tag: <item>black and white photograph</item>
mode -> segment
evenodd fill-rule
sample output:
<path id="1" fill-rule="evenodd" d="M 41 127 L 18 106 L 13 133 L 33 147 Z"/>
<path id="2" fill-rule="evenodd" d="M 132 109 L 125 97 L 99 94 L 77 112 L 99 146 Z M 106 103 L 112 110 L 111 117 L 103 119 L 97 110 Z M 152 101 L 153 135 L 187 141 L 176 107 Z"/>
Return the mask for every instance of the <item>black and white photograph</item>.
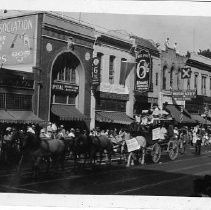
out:
<path id="1" fill-rule="evenodd" d="M 0 7 L 0 200 L 2 205 L 11 204 L 10 196 L 14 196 L 12 206 L 18 205 L 43 206 L 52 206 L 78 208 L 97 208 L 140 209 L 209 209 L 207 203 L 211 196 L 211 2 L 177 1 L 82 1 L 48 1 L 47 5 L 39 1 L 24 1 L 16 5 L 2 3 Z M 71 206 L 71 201 L 79 203 Z M 178 201 L 182 206 L 175 206 Z M 118 199 L 118 204 L 113 205 Z M 110 206 L 105 202 L 111 202 Z"/>

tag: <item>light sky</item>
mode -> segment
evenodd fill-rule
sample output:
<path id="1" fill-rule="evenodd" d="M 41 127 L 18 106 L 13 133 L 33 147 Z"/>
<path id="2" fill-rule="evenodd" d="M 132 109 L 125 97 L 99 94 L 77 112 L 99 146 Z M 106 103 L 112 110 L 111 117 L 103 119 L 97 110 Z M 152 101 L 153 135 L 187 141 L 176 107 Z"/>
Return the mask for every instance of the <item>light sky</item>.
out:
<path id="1" fill-rule="evenodd" d="M 138 11 L 141 11 L 136 13 L 137 7 L 133 1 L 127 1 L 128 5 L 128 11 L 123 2 L 117 0 L 113 6 L 110 2 L 114 3 L 114 1 L 107 1 L 107 4 L 100 4 L 104 1 L 98 1 L 99 5 L 97 4 L 88 4 L 90 6 L 84 8 L 82 4 L 73 4 L 75 5 L 70 4 L 70 7 L 65 6 L 65 8 L 61 7 L 62 4 L 52 8 L 48 6 L 34 7 L 38 9 L 50 11 L 54 10 L 65 11 L 62 15 L 67 16 L 65 15 L 78 19 L 80 15 L 81 21 L 87 22 L 110 30 L 125 30 L 130 33 L 147 39 L 151 39 L 155 42 L 159 42 L 162 46 L 166 38 L 170 37 L 170 47 L 176 42 L 178 43 L 178 49 L 180 53 L 184 54 L 188 51 L 199 51 L 199 49 L 203 50 L 211 48 L 211 3 L 205 4 L 200 3 L 200 5 L 196 3 L 193 5 L 183 3 L 178 5 L 177 3 L 168 5 L 168 1 L 164 4 L 159 3 L 154 5 L 147 3 L 138 5 Z M 7 15 L 11 15 L 13 13 L 9 10 Z M 18 8 L 26 10 L 25 7 L 17 7 Z M 30 4 L 36 1 L 30 0 Z M 74 6 L 76 7 L 77 12 L 71 12 L 75 11 Z M 124 14 L 111 14 L 116 13 L 126 13 Z M 194 10 L 196 15 L 201 15 L 199 16 L 194 16 Z M 21 14 L 20 11 L 15 14 Z M 93 5 L 97 6 L 93 9 Z M 50 1 L 54 3 L 57 1 Z M 173 14 L 170 16 L 166 14 Z M 93 10 L 96 13 L 92 13 Z M 174 15 L 178 13 L 180 15 Z M 189 16 L 183 16 L 189 14 Z M 89 11 L 85 13 L 84 11 Z M 209 14 L 204 17 L 204 15 Z M 157 13 L 157 9 L 159 9 Z"/>

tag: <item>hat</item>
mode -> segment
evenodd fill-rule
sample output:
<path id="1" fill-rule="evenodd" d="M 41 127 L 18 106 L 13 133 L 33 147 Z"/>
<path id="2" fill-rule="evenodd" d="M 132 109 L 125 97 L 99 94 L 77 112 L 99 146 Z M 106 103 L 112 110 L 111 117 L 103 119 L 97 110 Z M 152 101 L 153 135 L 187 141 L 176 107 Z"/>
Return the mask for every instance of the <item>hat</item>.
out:
<path id="1" fill-rule="evenodd" d="M 6 130 L 7 131 L 11 131 L 13 129 L 11 127 L 7 127 Z"/>
<path id="2" fill-rule="evenodd" d="M 41 129 L 40 133 L 41 131 L 41 133 L 45 133 L 45 129 Z"/>

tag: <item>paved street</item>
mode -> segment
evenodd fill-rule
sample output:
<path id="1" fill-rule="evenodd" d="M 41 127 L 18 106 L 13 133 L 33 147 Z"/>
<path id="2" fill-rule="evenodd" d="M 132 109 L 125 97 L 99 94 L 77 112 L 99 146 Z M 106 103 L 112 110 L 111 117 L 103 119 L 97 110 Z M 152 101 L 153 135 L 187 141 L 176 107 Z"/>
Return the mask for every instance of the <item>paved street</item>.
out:
<path id="1" fill-rule="evenodd" d="M 192 192 L 192 183 L 195 178 L 207 174 L 211 174 L 211 153 L 208 151 L 203 151 L 202 156 L 195 156 L 192 149 L 189 149 L 184 155 L 180 155 L 176 161 L 170 161 L 164 154 L 159 164 L 153 164 L 148 161 L 146 165 L 142 166 L 136 166 L 129 168 L 125 167 L 125 164 L 117 164 L 116 162 L 112 162 L 112 166 L 102 165 L 93 170 L 89 166 L 74 173 L 72 163 L 68 162 L 66 164 L 66 168 L 65 172 L 56 172 L 51 171 L 50 175 L 41 174 L 40 178 L 33 180 L 30 176 L 30 170 L 25 167 L 22 171 L 21 176 L 18 176 L 16 171 L 11 169 L 1 169 L 0 174 L 0 192 L 30 193 L 67 194 L 88 194 L 97 195 L 95 194 L 104 195 L 106 194 L 111 195 L 145 195 L 168 196 L 190 196 Z"/>

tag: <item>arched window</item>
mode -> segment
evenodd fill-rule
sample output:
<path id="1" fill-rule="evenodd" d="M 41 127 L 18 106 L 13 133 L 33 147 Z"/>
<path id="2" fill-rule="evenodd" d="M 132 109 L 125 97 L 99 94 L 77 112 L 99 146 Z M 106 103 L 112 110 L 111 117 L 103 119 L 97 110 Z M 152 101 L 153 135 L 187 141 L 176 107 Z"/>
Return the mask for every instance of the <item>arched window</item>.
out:
<path id="1" fill-rule="evenodd" d="M 179 67 L 177 75 L 177 88 L 180 89 L 180 85 L 181 73 L 181 69 Z"/>
<path id="2" fill-rule="evenodd" d="M 171 67 L 170 74 L 170 89 L 174 88 L 173 87 L 173 75 L 174 67 Z"/>

